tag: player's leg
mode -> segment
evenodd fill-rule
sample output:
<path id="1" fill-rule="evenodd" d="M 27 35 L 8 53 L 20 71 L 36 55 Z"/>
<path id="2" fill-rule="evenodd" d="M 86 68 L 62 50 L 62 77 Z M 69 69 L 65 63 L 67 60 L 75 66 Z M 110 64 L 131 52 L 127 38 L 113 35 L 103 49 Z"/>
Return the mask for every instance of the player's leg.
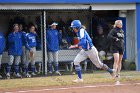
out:
<path id="1" fill-rule="evenodd" d="M 53 59 L 54 64 L 55 72 L 57 75 L 61 75 L 59 71 L 58 70 L 59 63 L 58 62 L 58 50 L 57 52 L 53 52 L 53 57 L 54 61 Z"/>
<path id="2" fill-rule="evenodd" d="M 19 74 L 20 70 L 19 68 L 20 56 L 15 56 L 15 64 L 14 65 L 15 75 L 17 78 L 21 78 L 22 76 Z"/>
<path id="3" fill-rule="evenodd" d="M 48 52 L 48 66 L 49 74 L 52 74 L 52 67 L 53 57 L 53 53 L 52 52 Z"/>
<path id="4" fill-rule="evenodd" d="M 37 75 L 35 74 L 36 70 L 35 65 L 35 60 L 36 48 L 34 47 L 32 48 L 33 52 L 33 55 L 31 59 L 31 66 L 32 74 L 31 72 L 32 76 L 33 76 Z"/>
<path id="5" fill-rule="evenodd" d="M 119 58 L 118 65 L 118 69 L 116 75 L 118 77 L 120 77 L 120 73 L 122 66 L 122 61 L 124 52 L 124 48 L 120 48 L 119 51 Z"/>
<path id="6" fill-rule="evenodd" d="M 25 46 L 22 46 L 22 52 L 21 61 L 23 65 L 23 71 L 21 72 L 24 72 L 24 65 L 26 62 L 26 51 Z"/>
<path id="7" fill-rule="evenodd" d="M 75 70 L 78 76 L 78 79 L 74 80 L 74 82 L 79 82 L 84 80 L 82 80 L 81 69 L 80 62 L 85 60 L 86 58 L 87 60 L 87 55 L 84 50 L 81 50 L 77 55 L 74 60 Z"/>
<path id="8" fill-rule="evenodd" d="M 1 69 L 1 65 L 2 55 L 0 55 L 0 71 Z M 0 77 L 1 78 L 2 78 L 1 74 Z"/>
<path id="9" fill-rule="evenodd" d="M 9 62 L 7 63 L 6 70 L 6 76 L 9 77 L 10 77 L 11 66 L 12 66 L 14 60 L 14 56 L 13 55 L 9 55 Z"/>
<path id="10" fill-rule="evenodd" d="M 99 58 L 97 49 L 95 47 L 91 47 L 93 48 L 89 51 L 87 51 L 88 55 L 88 56 L 93 63 L 93 64 L 97 65 L 95 66 L 101 69 L 103 69 L 107 71 L 111 74 L 113 74 L 113 70 L 109 68 L 106 64 L 102 63 Z"/>
<path id="11" fill-rule="evenodd" d="M 115 53 L 113 54 L 114 58 L 114 61 L 113 68 L 115 71 L 115 77 L 116 75 L 117 70 L 118 72 L 118 68 L 119 58 L 119 53 Z"/>
<path id="12" fill-rule="evenodd" d="M 29 50 L 26 50 L 25 54 L 26 52 L 25 57 L 26 55 L 26 61 L 24 63 L 24 76 L 27 77 L 31 77 L 31 76 L 28 72 L 29 68 L 30 58 Z"/>
<path id="13" fill-rule="evenodd" d="M 119 56 L 118 69 L 116 75 L 118 77 L 120 77 L 120 73 L 122 66 L 122 61 L 123 55 L 121 53 Z"/>

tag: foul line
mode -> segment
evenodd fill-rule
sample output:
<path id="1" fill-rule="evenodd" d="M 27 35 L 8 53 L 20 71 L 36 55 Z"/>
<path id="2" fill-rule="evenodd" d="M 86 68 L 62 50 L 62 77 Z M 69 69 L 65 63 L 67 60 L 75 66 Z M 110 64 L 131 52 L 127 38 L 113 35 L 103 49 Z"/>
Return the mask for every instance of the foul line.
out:
<path id="1" fill-rule="evenodd" d="M 9 92 L 4 92 L 7 93 L 22 93 L 35 92 L 47 91 L 51 91 L 62 90 L 77 89 L 88 88 L 92 88 L 103 87 L 107 87 L 120 86 L 124 86 L 129 85 L 127 86 L 134 85 L 140 85 L 140 83 L 135 83 L 131 84 L 126 84 L 112 85 L 102 85 L 90 86 L 86 86 L 74 87 L 60 88 L 50 88 L 46 89 L 32 90 L 19 91 Z"/>

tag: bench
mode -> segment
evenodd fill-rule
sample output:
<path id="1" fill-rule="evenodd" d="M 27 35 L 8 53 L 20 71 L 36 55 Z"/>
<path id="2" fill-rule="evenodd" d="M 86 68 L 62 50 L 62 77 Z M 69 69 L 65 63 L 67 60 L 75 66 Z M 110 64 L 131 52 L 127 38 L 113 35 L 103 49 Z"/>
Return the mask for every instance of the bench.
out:
<path id="1" fill-rule="evenodd" d="M 65 64 L 66 68 L 66 71 L 73 71 L 73 62 L 76 56 L 80 51 L 80 49 L 70 49 L 72 50 L 66 49 L 61 49 L 63 50 L 59 50 L 58 59 L 59 63 L 61 63 Z M 86 71 L 87 67 L 87 61 L 86 60 L 84 61 L 80 64 L 84 64 L 84 71 Z M 69 67 L 70 64 L 70 69 Z"/>
<path id="2" fill-rule="evenodd" d="M 41 68 L 42 62 L 42 51 L 36 51 L 36 57 L 35 57 L 37 69 L 38 72 L 41 72 L 42 66 Z M 5 69 L 6 64 L 10 61 L 9 60 L 8 52 L 4 52 L 2 58 L 2 67 L 3 65 L 2 69 Z M 23 65 L 20 61 L 21 68 Z"/>
<path id="3" fill-rule="evenodd" d="M 64 70 L 69 71 L 73 71 L 73 61 L 76 56 L 80 51 L 80 49 L 70 49 L 72 50 L 68 49 L 61 49 L 63 50 L 59 50 L 58 59 L 59 63 L 61 63 L 65 64 L 65 68 L 67 68 Z M 37 66 L 37 71 L 40 72 L 42 71 L 42 57 L 43 59 L 42 55 L 42 51 L 36 51 L 36 56 L 35 54 L 36 57 L 35 58 Z M 8 63 L 9 61 L 9 59 L 8 52 L 4 52 L 3 55 L 2 60 L 2 64 L 4 64 L 4 65 Z M 86 71 L 87 67 L 87 61 L 86 60 L 80 63 L 84 65 L 84 71 Z M 21 66 L 23 66 L 22 63 Z M 70 68 L 69 66 L 70 64 Z"/>

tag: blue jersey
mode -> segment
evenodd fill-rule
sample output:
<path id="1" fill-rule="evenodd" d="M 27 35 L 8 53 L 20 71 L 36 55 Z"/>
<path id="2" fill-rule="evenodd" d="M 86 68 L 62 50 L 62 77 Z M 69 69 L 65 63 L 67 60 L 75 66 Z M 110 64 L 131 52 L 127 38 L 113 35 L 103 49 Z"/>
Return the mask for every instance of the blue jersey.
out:
<path id="1" fill-rule="evenodd" d="M 77 34 L 79 41 L 78 46 L 79 46 L 83 47 L 81 48 L 87 50 L 91 48 L 93 46 L 92 41 L 92 40 L 85 29 L 81 28 L 77 33 Z"/>
<path id="2" fill-rule="evenodd" d="M 26 32 L 22 31 L 19 32 L 22 34 L 22 46 L 25 46 L 26 40 Z"/>
<path id="3" fill-rule="evenodd" d="M 31 32 L 29 33 L 27 33 L 26 36 L 26 45 L 25 43 L 26 49 L 30 50 L 32 47 L 36 47 L 37 46 L 36 37 L 38 35 Z"/>
<path id="4" fill-rule="evenodd" d="M 5 47 L 5 39 L 2 33 L 0 33 L 0 56 L 3 52 Z"/>
<path id="5" fill-rule="evenodd" d="M 19 32 L 13 32 L 9 34 L 8 37 L 8 48 L 9 46 L 8 51 L 9 56 L 10 55 L 14 55 L 18 56 L 22 55 L 22 34 Z"/>
<path id="6" fill-rule="evenodd" d="M 47 31 L 46 36 L 47 46 L 47 50 L 51 52 L 55 52 L 59 50 L 59 35 L 58 30 L 54 29 L 50 29 L 48 30 Z"/>

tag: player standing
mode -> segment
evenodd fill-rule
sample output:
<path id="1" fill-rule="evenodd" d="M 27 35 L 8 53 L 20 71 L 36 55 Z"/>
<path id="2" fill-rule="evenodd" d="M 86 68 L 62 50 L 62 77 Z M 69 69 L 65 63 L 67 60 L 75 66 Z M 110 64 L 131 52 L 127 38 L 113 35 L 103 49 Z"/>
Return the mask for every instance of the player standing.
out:
<path id="1" fill-rule="evenodd" d="M 58 24 L 54 22 L 54 24 L 53 22 L 50 26 L 51 28 L 47 30 L 46 38 L 47 42 L 47 46 L 48 56 L 48 62 L 49 70 L 49 74 L 52 74 L 52 63 L 54 62 L 55 73 L 58 75 L 61 75 L 59 71 L 58 70 L 58 57 L 59 43 L 59 34 L 57 29 L 56 28 L 56 27 Z"/>
<path id="2" fill-rule="evenodd" d="M 82 49 L 78 54 L 74 60 L 75 69 L 77 73 L 78 77 L 75 81 L 74 79 L 73 82 L 83 82 L 82 76 L 81 75 L 81 71 L 80 62 L 83 61 L 88 58 L 92 61 L 92 63 L 96 65 L 96 67 L 101 68 L 99 69 L 103 69 L 107 71 L 113 76 L 113 70 L 111 69 L 106 65 L 101 62 L 98 56 L 98 52 L 96 48 L 93 46 L 92 41 L 86 30 L 83 28 L 82 29 L 82 25 L 80 21 L 78 20 L 74 20 L 73 22 L 72 20 L 71 26 L 73 29 L 73 30 L 77 35 L 79 39 L 79 43 L 75 45 L 72 45 L 68 48 L 72 49 L 71 48 L 81 47 Z"/>
<path id="3" fill-rule="evenodd" d="M 122 29 L 122 20 L 116 20 L 114 26 L 114 27 L 110 32 L 108 35 L 108 38 L 112 40 L 111 46 L 114 58 L 114 62 L 113 69 L 114 69 L 116 73 L 115 72 L 115 77 L 120 77 L 120 73 L 122 65 L 122 60 L 124 52 L 124 31 Z"/>
<path id="4" fill-rule="evenodd" d="M 1 68 L 1 64 L 2 56 L 5 46 L 5 39 L 2 33 L 0 31 L 0 70 Z M 1 78 L 2 78 L 1 74 L 0 77 Z"/>
<path id="5" fill-rule="evenodd" d="M 35 30 L 35 26 L 31 25 L 33 26 L 30 26 L 29 30 L 30 32 L 26 34 L 26 45 L 25 43 L 26 49 L 26 57 L 27 55 L 26 59 L 27 59 L 25 64 L 24 65 L 24 72 L 26 77 L 30 77 L 32 76 L 30 75 L 35 76 L 36 75 L 35 72 L 35 60 L 36 48 L 37 44 L 36 40 L 37 34 Z M 31 61 L 31 71 L 32 71 L 31 75 L 29 73 L 28 72 L 29 64 Z"/>
<path id="6" fill-rule="evenodd" d="M 10 59 L 6 67 L 6 74 L 7 72 L 6 76 L 9 77 L 10 77 L 10 73 L 11 67 L 14 61 L 15 61 L 14 66 L 15 77 L 20 78 L 21 78 L 21 75 L 19 73 L 19 67 L 20 57 L 22 54 L 22 35 L 19 31 L 19 25 L 18 24 L 14 24 L 13 27 L 13 32 L 11 32 L 8 36 L 8 54 Z"/>
<path id="7" fill-rule="evenodd" d="M 22 35 L 22 51 L 21 60 L 22 64 L 25 64 L 26 60 L 26 50 L 25 46 L 26 40 L 26 33 L 27 32 L 23 31 L 23 25 L 21 24 L 19 24 L 19 31 Z M 24 67 L 23 66 L 23 68 L 24 68 Z"/>

